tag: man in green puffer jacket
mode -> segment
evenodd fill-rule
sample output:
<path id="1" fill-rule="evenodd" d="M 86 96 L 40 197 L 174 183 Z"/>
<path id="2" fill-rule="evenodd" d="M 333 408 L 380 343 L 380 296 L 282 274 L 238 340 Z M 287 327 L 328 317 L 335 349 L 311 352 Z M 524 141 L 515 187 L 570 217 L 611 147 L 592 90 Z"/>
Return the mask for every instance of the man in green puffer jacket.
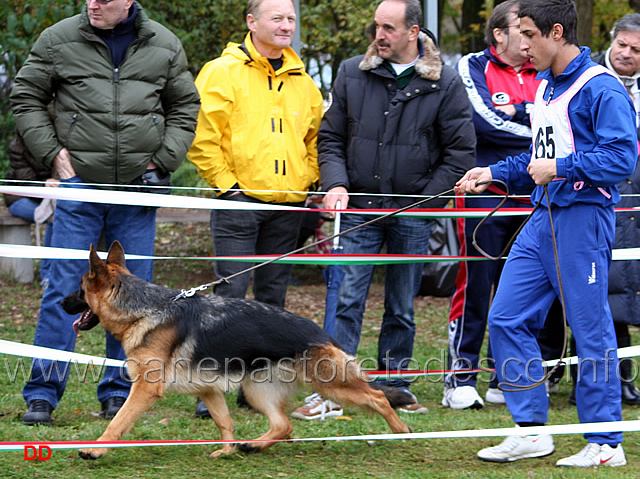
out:
<path id="1" fill-rule="evenodd" d="M 165 27 L 149 19 L 135 0 L 88 0 L 80 14 L 64 20 L 43 31 L 16 78 L 11 98 L 17 128 L 35 159 L 56 172 L 63 188 L 96 188 L 140 184 L 147 179 L 165 178 L 181 164 L 194 137 L 199 105 L 199 96 L 187 67 L 187 59 L 179 39 Z M 104 234 L 107 244 L 118 239 L 129 254 L 154 255 L 155 209 L 139 206 L 57 201 L 51 246 L 86 250 Z M 66 314 L 59 305 L 60 300 L 74 291 L 87 267 L 86 260 L 52 260 L 50 282 L 43 296 L 34 343 L 41 346 L 70 351 L 74 349 L 76 337 L 71 326 L 76 318 Z M 68 377 L 67 363 L 34 360 L 31 377 L 22 392 L 29 408 L 22 421 L 27 425 L 51 423 L 51 413 L 63 395 Z M 108 420 L 114 416 L 126 399 L 130 386 L 124 370 L 106 368 L 103 379 L 98 386 L 98 399 L 102 403 L 101 416 Z M 126 263 L 132 273 L 148 281 L 153 279 L 152 260 L 139 260 Z M 120 343 L 107 333 L 106 357 L 125 359 Z M 47 113 L 47 105 L 53 101 L 55 118 L 52 123 Z"/>

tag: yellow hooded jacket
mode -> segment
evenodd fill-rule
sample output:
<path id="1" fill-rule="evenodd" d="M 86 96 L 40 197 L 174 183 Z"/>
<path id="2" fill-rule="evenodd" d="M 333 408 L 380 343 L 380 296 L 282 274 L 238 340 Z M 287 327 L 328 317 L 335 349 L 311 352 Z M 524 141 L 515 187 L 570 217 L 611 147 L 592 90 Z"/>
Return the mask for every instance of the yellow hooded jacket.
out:
<path id="1" fill-rule="evenodd" d="M 323 112 L 322 96 L 296 53 L 290 48 L 283 50 L 283 65 L 278 71 L 274 71 L 269 61 L 256 51 L 249 32 L 242 44 L 229 43 L 220 57 L 205 64 L 196 79 L 196 86 L 201 96 L 201 104 L 195 138 L 187 157 L 198 168 L 200 175 L 221 195 L 237 183 L 240 189 L 265 191 L 248 191 L 244 193 L 265 202 L 286 203 L 305 201 L 306 192 L 319 178 L 316 144 L 316 139 Z"/>

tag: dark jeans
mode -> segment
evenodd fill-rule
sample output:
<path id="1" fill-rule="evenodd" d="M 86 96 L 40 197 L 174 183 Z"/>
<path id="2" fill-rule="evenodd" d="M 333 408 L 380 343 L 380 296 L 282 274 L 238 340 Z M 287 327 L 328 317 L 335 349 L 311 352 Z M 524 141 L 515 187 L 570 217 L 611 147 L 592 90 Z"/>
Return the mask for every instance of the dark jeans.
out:
<path id="1" fill-rule="evenodd" d="M 90 244 L 97 245 L 103 230 L 108 244 L 116 239 L 122 243 L 126 253 L 153 256 L 154 249 L 156 209 L 144 207 L 60 200 L 56 202 L 55 221 L 51 243 L 52 247 L 79 249 L 88 252 Z M 60 305 L 62 299 L 77 290 L 82 276 L 88 269 L 88 260 L 61 260 L 51 260 L 49 283 L 43 295 L 34 341 L 34 345 L 69 351 L 74 351 L 77 336 L 73 331 L 73 323 L 78 316 L 66 314 Z M 72 363 L 35 359 L 32 363 L 32 378 L 23 388 L 23 396 L 27 403 L 37 399 L 44 399 L 55 408 L 62 397 L 70 373 L 78 371 Z M 98 401 L 103 402 L 112 397 L 127 397 L 131 385 L 124 369 L 106 366 L 103 378 L 97 386 Z M 153 260 L 127 260 L 127 268 L 134 274 L 148 281 L 153 279 Z M 126 359 L 120 342 L 106 332 L 106 358 Z M 83 180 L 77 177 L 61 181 L 61 188 L 72 188 Z M 99 328 L 87 334 L 100 334 Z"/>
<path id="2" fill-rule="evenodd" d="M 275 255 L 287 253 L 296 248 L 303 213 L 272 210 L 211 210 L 211 228 L 213 239 L 215 256 Z M 253 270 L 253 288 L 255 299 L 261 302 L 284 308 L 286 292 L 291 266 L 287 264 L 273 263 Z M 229 281 L 218 284 L 214 290 L 217 295 L 224 297 L 244 298 L 249 285 L 251 274 L 247 273 L 233 277 Z M 216 278 L 224 278 L 251 267 L 253 263 L 233 261 L 217 261 L 215 267 Z M 263 204 L 259 201 L 241 193 L 224 199 L 230 200 Z M 284 206 L 304 206 L 300 204 L 287 204 Z"/>
<path id="3" fill-rule="evenodd" d="M 415 333 L 414 312 L 414 298 L 419 290 L 423 267 L 423 263 L 387 264 L 385 275 L 385 291 L 384 310 L 378 344 L 378 369 L 389 371 L 407 369 L 413 353 L 413 345 Z M 432 222 L 421 218 L 396 216 L 373 224 L 340 237 L 340 243 L 343 247 L 344 254 L 379 254 L 385 244 L 387 254 L 411 254 L 422 255 L 427 254 Z M 339 289 L 335 333 L 335 338 L 348 354 L 355 355 L 359 345 L 364 311 L 374 271 L 374 265 L 344 265 L 345 277 Z M 370 216 L 350 213 L 342 215 L 341 230 L 344 231 L 370 220 Z M 392 386 L 408 387 L 409 382 L 401 379 L 386 382 Z"/>

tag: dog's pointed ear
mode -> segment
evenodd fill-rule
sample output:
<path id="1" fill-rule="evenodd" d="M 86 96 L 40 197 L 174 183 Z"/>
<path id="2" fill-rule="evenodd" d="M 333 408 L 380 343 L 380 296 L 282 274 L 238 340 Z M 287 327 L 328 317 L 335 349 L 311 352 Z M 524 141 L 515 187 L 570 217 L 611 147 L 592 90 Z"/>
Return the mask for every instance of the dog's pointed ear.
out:
<path id="1" fill-rule="evenodd" d="M 105 267 L 105 263 L 99 257 L 95 248 L 92 243 L 90 246 L 90 254 L 89 258 L 90 268 L 90 273 L 99 274 L 103 271 Z"/>
<path id="2" fill-rule="evenodd" d="M 107 264 L 116 264 L 125 267 L 125 253 L 123 247 L 119 241 L 115 240 L 111 245 L 108 252 L 107 260 Z"/>

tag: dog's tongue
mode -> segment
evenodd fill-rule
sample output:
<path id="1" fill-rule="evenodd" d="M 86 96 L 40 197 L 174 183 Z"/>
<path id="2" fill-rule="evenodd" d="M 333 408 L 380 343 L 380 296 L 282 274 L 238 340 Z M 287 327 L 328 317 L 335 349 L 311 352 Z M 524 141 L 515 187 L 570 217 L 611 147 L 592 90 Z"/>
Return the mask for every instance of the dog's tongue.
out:
<path id="1" fill-rule="evenodd" d="M 88 317 L 92 314 L 92 310 L 87 310 L 82 313 L 78 319 L 74 321 L 73 326 L 74 331 L 77 335 L 79 331 L 79 325 L 86 321 Z"/>

